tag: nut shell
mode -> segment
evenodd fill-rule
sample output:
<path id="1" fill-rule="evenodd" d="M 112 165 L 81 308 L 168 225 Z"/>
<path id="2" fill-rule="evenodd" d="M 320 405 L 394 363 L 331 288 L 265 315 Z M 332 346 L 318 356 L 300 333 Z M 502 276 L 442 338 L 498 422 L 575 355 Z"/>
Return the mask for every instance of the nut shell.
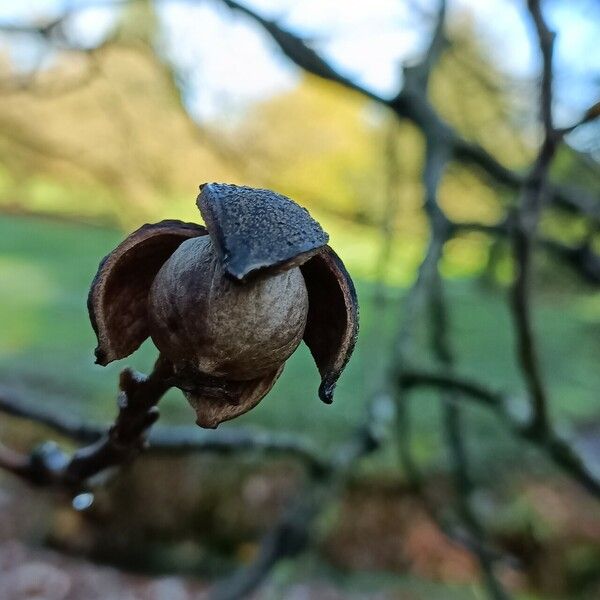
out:
<path id="1" fill-rule="evenodd" d="M 248 411 L 258 404 L 274 385 L 284 368 L 283 363 L 276 371 L 259 378 L 245 381 L 217 380 L 196 382 L 195 388 L 190 391 L 184 389 L 184 395 L 195 411 L 197 418 L 196 423 L 202 428 L 216 428 L 221 422 L 232 419 Z"/>
<path id="2" fill-rule="evenodd" d="M 99 342 L 95 351 L 97 364 L 106 365 L 112 361 L 126 357 L 138 348 L 149 335 L 147 313 L 147 296 L 154 277 L 164 263 L 181 243 L 187 239 L 206 235 L 206 230 L 203 226 L 174 220 L 167 220 L 152 224 L 147 224 L 132 233 L 102 260 L 90 288 L 88 299 L 88 309 L 91 323 Z"/>
<path id="3" fill-rule="evenodd" d="M 302 264 L 322 248 L 328 241 L 328 236 L 306 210 L 288 197 L 269 190 L 218 183 L 203 184 L 197 202 L 214 245 L 222 259 L 225 272 L 231 277 L 240 281 L 259 271 L 267 269 L 284 270 Z"/>
<path id="4" fill-rule="evenodd" d="M 251 380 L 274 373 L 294 351 L 302 339 L 308 314 L 308 295 L 302 274 L 297 267 L 278 273 L 261 273 L 243 284 L 226 277 L 219 255 L 208 236 L 188 240 L 180 245 L 159 271 L 151 287 L 148 302 L 151 337 L 159 350 L 183 370 L 196 369 L 200 374 L 239 381 Z"/>
<path id="5" fill-rule="evenodd" d="M 340 257 L 328 246 L 300 267 L 304 276 L 309 296 L 309 312 L 304 339 L 314 358 L 322 379 L 319 389 L 319 397 L 326 403 L 331 403 L 337 382 L 352 354 L 357 340 L 359 325 L 359 307 L 356 292 L 351 278 Z"/>

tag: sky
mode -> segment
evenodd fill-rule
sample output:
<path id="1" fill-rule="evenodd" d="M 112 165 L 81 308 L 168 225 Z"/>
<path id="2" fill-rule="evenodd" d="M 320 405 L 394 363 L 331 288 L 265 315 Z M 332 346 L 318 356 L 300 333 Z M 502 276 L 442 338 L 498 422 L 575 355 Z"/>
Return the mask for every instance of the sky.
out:
<path id="1" fill-rule="evenodd" d="M 199 119 L 218 115 L 293 87 L 300 74 L 277 50 L 266 34 L 246 17 L 231 11 L 215 0 L 157 0 L 162 33 L 161 49 L 177 66 L 188 82 L 185 99 L 190 112 Z M 245 0 L 246 4 L 264 16 L 278 21 L 287 28 L 310 40 L 337 69 L 383 96 L 393 96 L 401 82 L 401 64 L 417 57 L 427 38 L 427 22 L 421 14 L 435 8 L 436 0 Z M 600 2 L 596 0 L 547 0 L 544 6 L 549 23 L 558 33 L 556 48 L 558 119 L 567 122 L 600 97 L 600 45 L 596 42 L 600 29 Z M 469 18 L 488 45 L 502 70 L 515 77 L 533 77 L 539 67 L 538 49 L 532 45 L 532 29 L 524 8 L 524 0 L 449 0 L 449 20 Z M 56 16 L 67 8 L 77 9 L 70 23 L 70 31 L 81 44 L 96 45 L 111 27 L 118 12 L 109 0 L 0 0 L 0 23 L 32 23 Z M 11 38 L 12 58 L 25 68 L 35 60 L 36 50 L 28 40 Z"/>

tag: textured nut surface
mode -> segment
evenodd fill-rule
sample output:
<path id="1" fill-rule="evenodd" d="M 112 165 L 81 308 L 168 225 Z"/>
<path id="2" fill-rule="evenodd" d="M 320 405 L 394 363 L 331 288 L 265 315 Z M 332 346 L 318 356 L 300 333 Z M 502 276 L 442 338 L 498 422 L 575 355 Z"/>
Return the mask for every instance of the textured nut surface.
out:
<path id="1" fill-rule="evenodd" d="M 267 273 L 259 275 L 244 283 L 235 282 L 226 276 L 219 256 L 208 236 L 188 240 L 180 245 L 159 271 L 150 290 L 149 301 L 150 333 L 155 344 L 166 356 L 176 363 L 193 366 L 201 373 L 216 377 L 225 377 L 236 380 L 250 380 L 275 372 L 293 352 L 303 337 L 308 311 L 308 297 L 303 277 L 297 266 L 282 273 Z"/>
<path id="2" fill-rule="evenodd" d="M 225 271 L 233 278 L 240 280 L 259 270 L 274 268 L 281 270 L 302 264 L 327 243 L 328 236 L 304 208 L 285 196 L 269 190 L 218 183 L 207 183 L 202 186 L 197 202 L 214 244 L 222 259 Z"/>

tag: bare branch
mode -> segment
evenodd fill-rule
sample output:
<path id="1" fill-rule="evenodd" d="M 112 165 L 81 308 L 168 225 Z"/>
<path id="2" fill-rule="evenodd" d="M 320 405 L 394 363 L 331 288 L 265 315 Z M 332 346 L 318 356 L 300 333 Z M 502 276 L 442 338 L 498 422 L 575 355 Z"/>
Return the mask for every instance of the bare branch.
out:
<path id="1" fill-rule="evenodd" d="M 247 597 L 260 586 L 269 575 L 272 570 L 281 560 L 294 558 L 306 550 L 310 542 L 310 530 L 315 519 L 322 509 L 324 504 L 328 499 L 325 486 L 312 484 L 307 487 L 297 501 L 291 503 L 278 522 L 262 541 L 259 549 L 257 558 L 248 566 L 232 573 L 233 575 L 218 582 L 210 594 L 210 600 L 239 600 Z"/>
<path id="2" fill-rule="evenodd" d="M 514 239 L 514 253 L 517 272 L 511 295 L 512 312 L 520 367 L 528 389 L 534 409 L 535 417 L 532 427 L 539 429 L 545 429 L 548 424 L 547 407 L 548 403 L 547 394 L 541 372 L 534 334 L 529 300 L 530 294 L 531 260 L 533 242 L 532 237 L 533 233 L 527 233 L 522 225 L 515 228 Z M 521 221 L 537 217 L 529 210 L 527 214 L 519 215 Z"/>
<path id="3" fill-rule="evenodd" d="M 516 420 L 509 409 L 512 399 L 504 394 L 491 390 L 467 378 L 445 373 L 440 373 L 418 370 L 405 370 L 398 373 L 398 381 L 400 386 L 406 390 L 416 386 L 444 389 L 453 389 L 489 408 L 496 412 L 515 435 L 534 445 L 541 451 L 559 468 L 568 476 L 572 477 L 593 495 L 600 498 L 600 482 L 587 467 L 584 460 L 572 449 L 569 443 L 553 430 L 549 428 L 544 432 L 531 427 L 530 423 Z"/>
<path id="4" fill-rule="evenodd" d="M 541 108 L 540 113 L 542 122 L 547 136 L 552 135 L 554 130 L 552 112 L 553 90 L 553 77 L 552 68 L 555 33 L 551 32 L 545 22 L 541 9 L 541 0 L 528 0 L 528 9 L 534 23 L 538 38 L 542 59 L 542 79 L 540 95 L 540 104 Z"/>
<path id="5" fill-rule="evenodd" d="M 410 363 L 412 352 L 414 326 L 422 310 L 437 292 L 441 292 L 439 285 L 438 263 L 441 257 L 444 244 L 452 230 L 451 223 L 439 207 L 437 200 L 437 191 L 451 154 L 448 138 L 444 136 L 438 136 L 438 130 L 426 130 L 427 140 L 425 166 L 423 176 L 425 191 L 424 206 L 430 222 L 430 239 L 426 253 L 405 305 L 404 316 L 396 341 L 394 365 L 401 373 Z M 457 536 L 455 529 L 428 500 L 421 477 L 411 455 L 408 433 L 407 397 L 403 397 L 403 389 L 400 385 L 396 391 L 397 428 L 400 457 L 413 490 L 418 494 L 425 508 L 444 533 L 470 550 L 478 557 L 488 589 L 493 598 L 506 599 L 501 586 L 495 578 L 493 571 L 493 562 L 497 557 L 496 553 L 489 550 L 479 536 L 481 532 L 469 528 L 468 535 Z M 445 331 L 437 328 L 434 334 L 437 342 L 443 344 L 436 347 L 443 362 L 451 358 L 440 338 L 445 336 Z M 437 23 L 436 36 L 442 30 L 443 24 Z M 426 85 L 426 78 L 421 78 L 421 85 Z M 431 69 L 434 63 L 430 62 L 427 68 Z"/>
<path id="6" fill-rule="evenodd" d="M 449 389 L 442 392 L 445 434 L 452 459 L 452 469 L 457 495 L 458 513 L 469 533 L 474 553 L 478 560 L 486 588 L 491 598 L 495 600 L 507 600 L 509 597 L 496 577 L 494 570 L 494 561 L 487 550 L 485 540 L 486 534 L 472 507 L 471 499 L 474 489 L 469 472 L 467 452 L 461 425 L 461 408 L 456 401 L 454 390 Z M 448 161 L 448 156 L 444 146 L 440 146 L 438 140 L 429 138 L 426 153 L 426 161 L 423 175 L 426 193 L 425 205 L 431 225 L 432 237 L 440 239 L 442 247 L 450 233 L 449 223 L 439 206 L 437 195 L 442 176 Z M 454 364 L 454 358 L 449 338 L 449 319 L 438 262 L 436 262 L 428 291 L 431 329 L 431 346 L 434 357 L 444 370 L 451 374 Z"/>
<path id="7" fill-rule="evenodd" d="M 522 174 L 508 169 L 479 145 L 463 138 L 447 123 L 442 119 L 422 93 L 415 92 L 414 87 L 400 91 L 395 98 L 387 99 L 359 85 L 335 69 L 320 55 L 299 37 L 283 28 L 276 23 L 265 19 L 251 9 L 232 0 L 218 0 L 232 9 L 241 12 L 262 26 L 288 58 L 299 67 L 317 76 L 337 83 L 389 108 L 401 119 L 408 119 L 421 129 L 426 136 L 435 135 L 445 140 L 453 158 L 479 167 L 493 179 L 513 190 L 520 189 L 526 179 Z M 549 201 L 568 211 L 583 214 L 596 221 L 600 221 L 600 202 L 582 190 L 571 189 L 564 186 L 548 185 Z"/>
<path id="8" fill-rule="evenodd" d="M 126 462 L 142 450 L 146 442 L 146 432 L 158 417 L 157 402 L 170 387 L 171 367 L 169 362 L 160 356 L 150 376 L 144 376 L 127 369 L 122 372 L 120 377 L 118 406 L 119 411 L 113 426 L 96 441 L 80 449 L 69 457 L 54 444 L 45 444 L 30 456 L 27 464 L 22 468 L 13 472 L 36 484 L 70 488 L 75 488 L 88 478 L 110 467 Z M 48 425 L 60 425 L 70 427 L 73 423 L 60 423 L 60 419 L 52 418 L 48 414 L 42 415 Z M 16 416 L 25 416 L 22 410 L 12 404 L 4 402 L 4 407 L 11 407 Z M 77 435 L 89 436 L 91 432 L 85 428 L 76 430 Z"/>
<path id="9" fill-rule="evenodd" d="M 398 436 L 399 455 L 401 464 L 411 492 L 416 496 L 431 519 L 449 539 L 475 555 L 479 553 L 484 553 L 490 562 L 503 562 L 515 566 L 519 564 L 515 557 L 507 555 L 485 545 L 481 540 L 474 537 L 447 515 L 445 511 L 439 509 L 428 497 L 425 479 L 420 471 L 411 451 L 412 433 L 411 421 L 408 411 L 408 403 L 406 399 L 397 402 L 396 417 L 396 428 Z M 401 385 L 397 393 L 401 396 Z"/>
<path id="10" fill-rule="evenodd" d="M 437 200 L 437 190 L 450 156 L 449 149 L 443 138 L 438 140 L 433 131 L 427 138 L 425 170 L 423 177 L 425 188 L 424 205 L 430 221 L 430 239 L 426 253 L 404 306 L 404 316 L 395 345 L 395 364 L 400 373 L 409 364 L 412 353 L 414 327 L 423 308 L 435 293 L 439 281 L 438 266 L 444 244 L 453 230 L 452 224 L 440 209 Z M 403 396 L 403 389 L 400 385 L 396 390 L 396 422 L 400 459 L 413 492 L 417 494 L 427 512 L 449 538 L 459 543 L 480 558 L 490 589 L 496 590 L 501 589 L 494 581 L 491 564 L 499 557 L 483 544 L 480 538 L 472 535 L 472 530 L 467 534 L 460 534 L 455 526 L 428 499 L 424 483 L 411 452 L 408 398 Z M 410 86 L 426 94 L 428 76 L 438 55 L 442 39 L 445 4 L 442 3 L 433 37 L 424 61 L 407 72 Z M 494 595 L 500 599 L 504 596 Z"/>
<path id="11" fill-rule="evenodd" d="M 600 285 L 600 257 L 593 249 L 591 236 L 574 246 L 567 245 L 550 238 L 537 236 L 534 241 L 539 246 L 571 268 L 586 282 L 593 285 Z M 452 233 L 456 235 L 461 233 L 476 232 L 484 234 L 494 238 L 503 237 L 508 237 L 512 232 L 509 222 L 507 220 L 491 225 L 474 222 L 451 222 Z"/>
<path id="12" fill-rule="evenodd" d="M 34 404 L 23 401 L 21 397 L 8 388 L 0 386 L 0 411 L 11 416 L 25 419 L 43 425 L 64 436 L 78 442 L 85 443 L 95 442 L 103 435 L 104 431 L 102 427 L 86 424 L 74 418 L 68 413 L 49 410 L 41 403 Z"/>
<path id="13" fill-rule="evenodd" d="M 415 93 L 415 86 L 402 90 L 392 99 L 385 98 L 362 86 L 337 70 L 301 38 L 272 21 L 264 18 L 250 8 L 233 0 L 218 0 L 221 4 L 244 14 L 262 27 L 290 60 L 301 68 L 317 76 L 339 84 L 391 109 L 398 118 L 410 120 L 427 135 L 433 132 L 446 139 L 452 154 L 452 158 L 478 167 L 494 180 L 512 189 L 520 189 L 526 177 L 502 165 L 481 146 L 462 137 L 440 117 L 422 93 Z M 600 205 L 594 197 L 584 191 L 557 185 L 548 185 L 548 200 L 562 209 L 584 215 L 600 223 Z M 15 24 L 0 24 L 0 32 L 39 35 L 46 37 L 57 36 L 64 48 L 88 53 L 89 49 L 72 46 L 60 31 L 63 24 L 82 5 L 73 5 L 70 11 L 50 22 L 39 26 L 23 26 Z M 442 21 L 444 3 L 441 2 L 434 34 L 424 60 L 421 64 L 421 70 L 428 72 L 444 44 Z M 116 7 L 126 5 L 127 1 L 96 1 L 86 5 Z"/>
<path id="14" fill-rule="evenodd" d="M 477 540 L 477 544 L 474 548 L 474 552 L 478 559 L 488 593 L 495 600 L 509 600 L 509 596 L 496 576 L 494 569 L 495 556 L 491 556 L 483 542 L 486 537 L 485 531 L 472 507 L 471 499 L 475 490 L 474 485 L 469 473 L 469 467 L 460 407 L 446 390 L 443 394 L 447 396 L 444 406 L 444 425 L 447 442 L 451 452 L 452 462 L 452 470 L 457 490 L 458 504 L 458 511 L 462 520 L 469 531 L 472 539 Z"/>
<path id="15" fill-rule="evenodd" d="M 259 24 L 273 39 L 285 55 L 298 66 L 304 70 L 321 78 L 339 83 L 362 94 L 382 104 L 386 102 L 383 98 L 359 85 L 337 71 L 302 39 L 273 22 L 262 17 L 251 9 L 232 0 L 218 0 L 228 7 L 244 14 Z"/>
<path id="16" fill-rule="evenodd" d="M 433 30 L 428 47 L 421 61 L 415 65 L 404 67 L 404 83 L 405 87 L 418 89 L 422 92 L 426 92 L 428 85 L 431 72 L 438 60 L 446 42 L 444 33 L 446 13 L 446 0 L 440 0 Z"/>
<path id="17" fill-rule="evenodd" d="M 539 0 L 528 0 L 528 7 L 537 32 L 543 65 L 540 93 L 540 116 L 544 129 L 544 139 L 536 160 L 523 185 L 519 206 L 515 212 L 513 240 L 513 251 L 515 260 L 516 274 L 511 295 L 512 312 L 520 367 L 533 405 L 534 416 L 532 427 L 541 431 L 548 429 L 548 398 L 540 368 L 530 309 L 530 292 L 533 248 L 540 213 L 547 199 L 548 179 L 548 171 L 556 150 L 557 140 L 553 126 L 552 109 L 552 62 L 554 35 L 546 26 L 541 10 Z"/>
<path id="18" fill-rule="evenodd" d="M 148 431 L 147 438 L 147 452 L 159 454 L 184 454 L 200 452 L 213 452 L 226 453 L 248 451 L 273 453 L 290 455 L 301 460 L 316 472 L 326 471 L 330 466 L 325 456 L 299 435 L 239 428 L 226 427 L 213 431 L 201 430 L 197 427 L 177 426 L 163 426 Z M 0 412 L 40 424 L 71 440 L 81 443 L 94 444 L 107 433 L 104 427 L 87 423 L 74 418 L 68 413 L 50 410 L 40 403 L 24 402 L 20 397 L 10 390 L 0 387 Z"/>
<path id="19" fill-rule="evenodd" d="M 580 126 L 591 122 L 600 117 L 600 100 L 586 110 L 580 119 L 570 126 L 557 130 L 557 134 L 561 137 L 573 131 Z"/>
<path id="20" fill-rule="evenodd" d="M 499 405 L 502 406 L 505 399 L 501 394 L 492 391 L 476 382 L 463 377 L 459 377 L 453 374 L 432 372 L 423 370 L 412 369 L 399 371 L 397 378 L 400 386 L 404 389 L 409 389 L 416 386 L 421 386 L 437 388 L 447 388 L 456 390 L 476 400 L 484 405 L 497 409 Z"/>

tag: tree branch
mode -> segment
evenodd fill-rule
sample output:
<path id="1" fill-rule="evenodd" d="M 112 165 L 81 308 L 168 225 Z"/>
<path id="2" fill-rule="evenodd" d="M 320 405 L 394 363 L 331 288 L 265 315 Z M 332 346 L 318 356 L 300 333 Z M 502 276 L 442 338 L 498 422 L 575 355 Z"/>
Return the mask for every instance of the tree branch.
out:
<path id="1" fill-rule="evenodd" d="M 553 77 L 552 68 L 555 34 L 549 30 L 545 22 L 541 9 L 541 0 L 528 0 L 527 4 L 529 12 L 535 26 L 542 58 L 542 80 L 540 93 L 541 119 L 547 136 L 552 136 L 554 131 L 552 112 L 553 90 Z"/>
<path id="2" fill-rule="evenodd" d="M 568 266 L 579 275 L 581 279 L 592 285 L 600 285 L 600 256 L 593 249 L 592 244 L 593 240 L 591 236 L 574 246 L 567 245 L 547 237 L 537 236 L 534 241 L 539 246 Z M 452 221 L 450 224 L 453 234 L 472 232 L 482 233 L 494 238 L 511 236 L 512 231 L 509 220 L 505 220 L 492 225 L 475 222 L 458 222 Z"/>
<path id="3" fill-rule="evenodd" d="M 249 597 L 252 592 L 259 588 L 277 564 L 284 559 L 291 559 L 301 554 L 308 546 L 310 542 L 310 530 L 315 519 L 327 499 L 324 487 L 312 484 L 300 495 L 299 499 L 290 504 L 278 522 L 262 540 L 256 559 L 247 567 L 237 570 L 230 576 L 217 583 L 209 596 L 210 600 L 238 600 Z"/>
<path id="4" fill-rule="evenodd" d="M 457 495 L 458 513 L 462 522 L 468 531 L 474 553 L 477 558 L 489 596 L 495 600 L 507 600 L 509 597 L 494 573 L 494 561 L 487 549 L 485 541 L 486 534 L 472 507 L 471 499 L 474 488 L 469 472 L 466 447 L 462 430 L 460 408 L 456 401 L 454 389 L 442 390 L 445 434 L 451 455 L 452 472 Z M 438 262 L 436 262 L 428 293 L 429 299 L 432 352 L 436 360 L 446 372 L 451 373 L 454 367 L 454 358 L 449 339 L 449 320 Z M 426 192 L 426 205 L 433 237 L 439 239 L 442 247 L 450 233 L 448 221 L 439 207 L 437 195 L 442 175 L 447 162 L 447 154 L 436 138 L 430 138 L 427 145 L 424 181 Z"/>
<path id="5" fill-rule="evenodd" d="M 272 38 L 286 56 L 300 68 L 318 77 L 338 83 L 374 100 L 379 103 L 386 103 L 385 99 L 354 82 L 337 71 L 302 39 L 271 21 L 264 18 L 250 8 L 232 0 L 218 0 L 224 5 L 249 17 L 260 25 Z"/>
<path id="6" fill-rule="evenodd" d="M 422 93 L 415 90 L 414 86 L 402 90 L 393 99 L 387 99 L 358 84 L 332 67 L 323 57 L 310 47 L 301 38 L 272 21 L 267 20 L 251 9 L 232 0 L 217 0 L 230 8 L 244 14 L 259 24 L 271 37 L 281 50 L 291 61 L 304 70 L 324 79 L 337 83 L 391 109 L 398 118 L 411 120 L 426 136 L 433 133 L 445 139 L 454 159 L 475 165 L 488 174 L 491 178 L 513 190 L 519 189 L 524 184 L 525 176 L 509 169 L 500 163 L 482 147 L 463 138 L 447 123 L 442 119 Z M 556 185 L 548 185 L 549 199 L 560 208 L 585 215 L 596 222 L 600 222 L 600 204 L 593 197 L 582 190 L 576 190 Z M 440 46 L 432 44 L 429 48 L 436 48 Z"/>
<path id="7" fill-rule="evenodd" d="M 301 38 L 272 21 L 264 18 L 250 8 L 233 0 L 217 0 L 222 4 L 245 15 L 260 25 L 270 36 L 284 54 L 300 68 L 319 77 L 339 84 L 391 109 L 398 118 L 410 120 L 424 133 L 436 131 L 447 140 L 452 152 L 452 158 L 478 167 L 494 180 L 513 190 L 519 189 L 527 178 L 523 174 L 510 170 L 499 162 L 481 146 L 466 139 L 459 134 L 443 120 L 423 95 L 407 88 L 402 90 L 392 99 L 385 98 L 362 86 L 337 70 Z M 600 222 L 600 204 L 590 193 L 567 186 L 548 184 L 549 201 L 566 211 L 584 215 L 596 222 Z M 39 35 L 47 38 L 57 35 L 66 19 L 77 10 L 76 6 L 62 16 L 39 26 L 0 23 L 0 32 Z M 437 24 L 424 63 L 432 64 L 444 43 Z M 115 7 L 126 5 L 127 1 L 108 1 L 96 0 L 90 5 Z M 87 52 L 87 48 L 72 47 L 63 36 L 60 43 L 76 51 Z M 438 16 L 443 14 L 443 1 Z M 422 62 L 420 69 L 425 68 Z"/>
<path id="8" fill-rule="evenodd" d="M 515 212 L 513 239 L 513 249 L 516 273 L 511 295 L 512 312 L 520 366 L 533 407 L 534 416 L 531 427 L 543 431 L 548 428 L 548 397 L 540 367 L 530 308 L 530 292 L 533 248 L 540 214 L 547 198 L 548 181 L 548 171 L 557 148 L 557 138 L 553 127 L 552 108 L 552 61 L 554 37 L 545 24 L 541 10 L 539 0 L 528 0 L 528 8 L 536 29 L 542 58 L 542 80 L 540 90 L 540 117 L 544 130 L 544 139 L 535 162 L 523 186 L 519 205 Z"/>
<path id="9" fill-rule="evenodd" d="M 600 482 L 596 477 L 587 467 L 583 459 L 571 447 L 568 441 L 564 439 L 551 428 L 543 431 L 532 428 L 530 423 L 517 420 L 507 408 L 511 402 L 511 398 L 466 378 L 446 373 L 439 373 L 412 369 L 399 372 L 397 378 L 399 385 L 404 389 L 410 389 L 414 387 L 430 387 L 440 389 L 453 389 L 489 408 L 498 414 L 513 434 L 534 445 L 547 456 L 549 460 L 566 474 L 574 479 L 593 495 L 600 498 Z"/>
<path id="10" fill-rule="evenodd" d="M 319 473 L 327 470 L 331 467 L 327 458 L 315 447 L 299 435 L 239 428 L 227 427 L 212 431 L 201 430 L 197 427 L 177 426 L 162 426 L 146 432 L 146 449 L 148 453 L 177 455 L 201 452 L 211 452 L 226 453 L 246 451 L 289 455 L 303 461 L 312 471 Z M 47 410 L 40 404 L 26 403 L 13 392 L 0 386 L 0 412 L 40 424 L 71 440 L 81 443 L 93 445 L 106 434 L 106 428 L 78 420 L 67 413 Z M 0 459 L 0 469 L 4 465 Z M 26 462 L 29 457 L 22 457 Z"/>
<path id="11" fill-rule="evenodd" d="M 448 371 L 452 370 L 453 358 L 447 337 L 447 315 L 439 269 L 439 263 L 444 245 L 452 231 L 452 224 L 440 208 L 438 201 L 438 191 L 441 180 L 452 155 L 452 143 L 447 131 L 434 127 L 424 129 L 426 143 L 423 182 L 425 190 L 424 205 L 430 226 L 430 241 L 416 281 L 409 295 L 410 308 L 407 312 L 399 336 L 395 366 L 401 373 L 409 359 L 416 310 L 421 308 L 423 301 L 427 301 L 431 312 L 431 345 L 436 360 Z M 494 558 L 484 543 L 484 532 L 472 510 L 470 501 L 471 485 L 465 460 L 466 455 L 459 427 L 459 407 L 449 396 L 444 403 L 446 431 L 453 459 L 453 471 L 458 498 L 459 514 L 468 532 L 468 546 L 477 557 L 489 595 L 496 600 L 506 600 L 508 596 L 494 574 Z M 419 105 L 427 107 L 427 89 L 430 73 L 438 57 L 444 34 L 445 3 L 441 2 L 436 25 L 429 48 L 422 63 L 408 71 L 404 90 L 401 95 L 414 95 L 420 99 Z M 431 507 L 425 496 L 421 480 L 411 455 L 408 443 L 400 439 L 400 454 L 408 477 L 412 479 L 414 489 L 422 495 L 423 502 L 442 530 L 447 531 L 447 524 L 437 517 L 437 511 Z M 402 419 L 402 414 L 406 418 L 406 403 L 408 399 L 397 393 L 398 426 L 400 436 L 407 425 Z"/>
<path id="12" fill-rule="evenodd" d="M 431 72 L 439 58 L 446 42 L 445 34 L 446 0 L 439 0 L 439 4 L 435 21 L 429 44 L 422 60 L 415 65 L 404 67 L 404 86 L 408 88 L 414 88 L 423 91 L 427 90 L 428 85 Z"/>
<path id="13" fill-rule="evenodd" d="M 118 404 L 119 410 L 116 420 L 107 432 L 89 445 L 78 450 L 70 457 L 63 452 L 54 444 L 45 444 L 31 454 L 27 461 L 21 460 L 22 468 L 11 471 L 35 484 L 71 488 L 76 488 L 89 478 L 108 468 L 126 462 L 142 450 L 146 442 L 146 432 L 158 418 L 157 402 L 171 386 L 169 382 L 172 372 L 171 365 L 166 359 L 159 357 L 151 374 L 145 377 L 126 368 L 120 375 Z M 63 429 L 63 433 L 67 433 L 74 424 L 46 414 L 37 416 L 43 416 L 45 424 Z M 1 408 L 9 408 L 15 416 L 26 416 L 25 411 L 4 399 Z M 88 428 L 75 428 L 76 435 L 90 438 L 93 432 Z"/>
<path id="14" fill-rule="evenodd" d="M 558 134 L 561 138 L 570 133 L 580 126 L 591 122 L 600 117 L 600 100 L 593 105 L 588 108 L 584 113 L 580 119 L 570 126 L 560 129 L 556 130 Z"/>

